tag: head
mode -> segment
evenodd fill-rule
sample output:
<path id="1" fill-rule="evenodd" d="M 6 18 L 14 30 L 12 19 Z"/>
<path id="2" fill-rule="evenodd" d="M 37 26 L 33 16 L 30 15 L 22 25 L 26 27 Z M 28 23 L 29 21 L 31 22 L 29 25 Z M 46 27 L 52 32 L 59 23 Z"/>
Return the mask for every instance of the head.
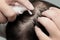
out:
<path id="1" fill-rule="evenodd" d="M 26 11 L 22 14 L 17 16 L 16 20 L 14 22 L 10 22 L 7 24 L 6 31 L 6 36 L 7 40 L 39 40 L 36 35 L 34 29 L 35 25 L 40 26 L 38 27 L 43 27 L 39 22 L 38 24 L 37 18 L 42 16 L 41 13 L 46 10 L 50 8 L 48 7 L 55 6 L 51 4 L 47 4 L 47 2 L 41 1 L 36 1 L 38 2 L 34 2 L 32 3 L 35 8 L 35 9 L 30 12 L 34 13 L 31 15 L 27 12 L 29 11 Z M 45 28 L 41 28 L 44 29 L 45 30 Z M 48 34 L 47 32 L 46 34 Z M 45 32 L 46 32 L 47 31 L 45 31 Z"/>

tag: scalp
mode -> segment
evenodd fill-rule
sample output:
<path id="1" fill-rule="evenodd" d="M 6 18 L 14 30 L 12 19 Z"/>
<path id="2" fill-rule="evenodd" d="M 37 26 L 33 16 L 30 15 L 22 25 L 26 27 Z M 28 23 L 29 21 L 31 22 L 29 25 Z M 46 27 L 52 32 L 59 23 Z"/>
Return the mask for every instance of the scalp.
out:
<path id="1" fill-rule="evenodd" d="M 51 4 L 47 4 L 46 2 L 37 1 L 32 3 L 35 8 L 35 9 L 30 12 L 34 13 L 31 15 L 26 11 L 22 14 L 18 16 L 17 17 L 15 21 L 14 22 L 10 22 L 7 24 L 6 31 L 6 36 L 7 40 L 38 40 L 37 36 L 36 35 L 34 30 L 34 26 L 37 25 L 40 27 L 42 27 L 40 26 L 44 27 L 37 22 L 37 18 L 42 16 L 41 13 L 46 10 L 50 8 L 49 7 L 53 6 Z M 43 28 L 42 28 L 43 30 L 45 29 Z M 45 32 L 46 32 L 46 31 L 45 30 Z"/>

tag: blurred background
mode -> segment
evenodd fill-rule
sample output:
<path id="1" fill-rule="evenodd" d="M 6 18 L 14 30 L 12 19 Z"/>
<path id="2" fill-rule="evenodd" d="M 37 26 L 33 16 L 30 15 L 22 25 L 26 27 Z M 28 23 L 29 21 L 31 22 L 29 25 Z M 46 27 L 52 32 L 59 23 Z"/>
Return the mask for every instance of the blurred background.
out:
<path id="1" fill-rule="evenodd" d="M 0 40 L 7 40 L 5 38 L 1 37 L 0 36 Z"/>

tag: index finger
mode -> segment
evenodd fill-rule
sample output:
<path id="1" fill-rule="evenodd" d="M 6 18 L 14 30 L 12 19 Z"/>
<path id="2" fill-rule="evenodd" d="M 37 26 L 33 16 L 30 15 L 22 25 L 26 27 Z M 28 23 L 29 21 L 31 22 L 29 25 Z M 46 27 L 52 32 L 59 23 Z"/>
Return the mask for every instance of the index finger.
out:
<path id="1" fill-rule="evenodd" d="M 33 5 L 28 1 L 30 0 L 17 0 L 17 2 L 21 4 L 27 8 L 27 9 L 32 10 L 34 9 Z"/>

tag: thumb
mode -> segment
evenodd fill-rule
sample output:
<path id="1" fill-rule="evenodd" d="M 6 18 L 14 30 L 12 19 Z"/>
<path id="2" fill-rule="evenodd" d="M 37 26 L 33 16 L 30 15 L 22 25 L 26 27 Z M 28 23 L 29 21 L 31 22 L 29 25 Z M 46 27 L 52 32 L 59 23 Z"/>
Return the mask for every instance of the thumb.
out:
<path id="1" fill-rule="evenodd" d="M 36 26 L 35 25 L 35 30 L 36 34 L 39 39 L 40 40 L 50 40 L 50 39 L 41 29 Z"/>

